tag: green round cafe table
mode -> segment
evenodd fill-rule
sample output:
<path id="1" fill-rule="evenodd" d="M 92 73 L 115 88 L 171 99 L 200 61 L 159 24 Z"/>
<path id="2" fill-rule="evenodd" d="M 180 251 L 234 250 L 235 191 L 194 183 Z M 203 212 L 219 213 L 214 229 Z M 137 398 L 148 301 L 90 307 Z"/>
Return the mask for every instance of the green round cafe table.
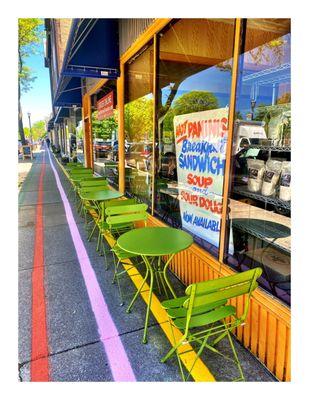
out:
<path id="1" fill-rule="evenodd" d="M 132 230 L 124 234 L 119 237 L 117 243 L 120 248 L 127 252 L 141 256 L 147 268 L 146 274 L 141 285 L 135 294 L 127 310 L 129 313 L 149 274 L 150 276 L 150 284 L 148 301 L 144 328 L 143 343 L 147 343 L 147 333 L 150 309 L 153 290 L 154 277 L 158 277 L 167 296 L 166 285 L 175 299 L 176 296 L 167 277 L 167 268 L 174 256 L 181 251 L 190 247 L 193 242 L 192 236 L 182 230 L 168 227 L 146 227 Z M 162 256 L 169 256 L 162 266 Z"/>

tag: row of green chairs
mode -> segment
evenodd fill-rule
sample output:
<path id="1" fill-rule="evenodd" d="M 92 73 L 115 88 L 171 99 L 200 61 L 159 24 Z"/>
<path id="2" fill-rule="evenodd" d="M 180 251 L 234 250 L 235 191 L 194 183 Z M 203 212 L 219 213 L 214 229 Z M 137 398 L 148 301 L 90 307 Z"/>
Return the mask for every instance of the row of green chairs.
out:
<path id="1" fill-rule="evenodd" d="M 185 291 L 185 296 L 167 300 L 161 303 L 162 307 L 166 310 L 174 340 L 174 344 L 168 353 L 160 361 L 167 362 L 171 356 L 176 356 L 182 378 L 185 382 L 190 378 L 192 371 L 204 349 L 211 351 L 234 363 L 238 369 L 239 377 L 233 381 L 244 381 L 245 379 L 231 334 L 237 327 L 245 324 L 249 309 L 251 295 L 258 286 L 257 280 L 262 274 L 262 268 L 256 268 L 230 276 L 208 281 L 195 283 L 188 286 Z M 147 204 L 137 204 L 135 199 L 118 199 L 101 203 L 101 209 L 96 211 L 100 216 L 94 223 L 98 231 L 97 250 L 104 256 L 106 269 L 108 268 L 107 253 L 104 242 L 104 237 L 109 235 L 116 240 L 122 234 L 135 227 L 137 223 L 141 226 L 146 226 L 147 220 Z M 113 256 L 114 266 L 113 283 L 117 283 L 121 306 L 124 302 L 120 279 L 131 269 L 144 263 L 140 258 L 119 248 L 117 242 L 111 249 Z M 192 350 L 196 351 L 195 359 L 186 373 L 181 360 L 181 355 L 189 350 L 182 351 L 182 347 L 188 343 L 192 344 Z M 81 180 L 77 191 L 80 195 L 86 190 L 102 185 L 103 180 L 99 183 L 98 178 L 93 178 L 96 183 L 92 186 L 88 179 Z M 236 313 L 236 309 L 229 301 L 240 296 L 245 296 L 245 301 L 243 311 L 240 315 Z M 223 338 L 227 338 L 233 355 L 228 356 L 217 348 Z M 132 306 L 147 280 L 147 268 L 142 283 L 126 310 L 131 311 Z M 80 175 L 80 171 L 75 168 L 69 172 L 74 182 L 74 177 Z M 174 333 L 175 328 L 183 332 L 180 339 L 176 341 Z M 83 209 L 86 214 L 90 211 L 88 204 L 83 204 Z M 131 260 L 131 264 L 124 264 L 127 259 Z M 121 269 L 121 265 L 126 266 Z"/>
<path id="2" fill-rule="evenodd" d="M 105 265 L 106 269 L 108 268 L 107 253 L 104 239 L 104 235 L 110 235 L 116 240 L 123 233 L 134 228 L 136 223 L 142 223 L 142 226 L 146 226 L 147 214 L 146 210 L 149 207 L 145 204 L 137 204 L 136 199 L 119 199 L 102 202 L 99 209 L 93 204 L 84 199 L 84 195 L 97 189 L 108 188 L 108 184 L 106 178 L 92 177 L 92 170 L 80 166 L 76 168 L 70 165 L 68 170 L 69 178 L 80 201 L 78 208 L 79 212 L 84 216 L 86 228 L 88 225 L 87 217 L 93 210 L 99 218 L 89 220 L 95 225 L 87 239 L 90 240 L 96 228 L 98 230 L 97 249 L 101 255 L 104 255 Z M 140 258 L 123 251 L 116 245 L 111 249 L 113 257 L 114 271 L 112 283 L 117 283 L 120 299 L 120 304 L 124 305 L 123 294 L 121 288 L 120 279 L 129 269 L 133 268 L 132 264 L 128 265 L 120 271 L 120 267 L 126 258 L 134 261 L 134 267 L 143 264 Z M 130 309 L 131 309 L 133 302 L 131 302 Z"/>

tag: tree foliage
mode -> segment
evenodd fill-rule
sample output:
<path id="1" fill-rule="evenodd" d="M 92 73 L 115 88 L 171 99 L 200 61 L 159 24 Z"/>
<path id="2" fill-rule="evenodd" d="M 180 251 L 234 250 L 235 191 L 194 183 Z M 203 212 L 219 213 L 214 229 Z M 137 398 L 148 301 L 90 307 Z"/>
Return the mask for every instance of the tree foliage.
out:
<path id="1" fill-rule="evenodd" d="M 33 140 L 37 140 L 40 138 L 44 137 L 46 134 L 46 128 L 45 121 L 41 120 L 34 123 L 31 130 L 32 132 L 32 138 Z"/>
<path id="2" fill-rule="evenodd" d="M 215 109 L 219 108 L 219 104 L 217 98 L 213 93 L 205 91 L 191 91 L 180 96 L 175 100 L 171 108 L 167 112 L 163 121 L 163 127 L 164 131 L 173 131 L 173 122 L 174 116 L 179 115 L 188 114 L 196 112 L 208 110 Z"/>
<path id="3" fill-rule="evenodd" d="M 42 24 L 42 20 L 37 18 L 22 18 L 18 20 L 18 129 L 22 143 L 25 144 L 25 137 L 22 118 L 22 111 L 20 99 L 22 92 L 26 92 L 31 89 L 31 85 L 36 78 L 30 68 L 26 64 L 26 60 L 31 54 L 35 54 L 38 50 L 38 44 L 42 42 L 43 33 L 40 27 Z"/>
<path id="4" fill-rule="evenodd" d="M 191 113 L 219 108 L 218 100 L 214 94 L 210 92 L 204 91 L 193 91 L 186 93 L 176 99 L 174 103 L 173 108 L 174 115 L 180 115 L 184 114 Z"/>
<path id="5" fill-rule="evenodd" d="M 148 140 L 152 140 L 153 130 L 153 98 L 143 97 L 129 103 L 125 105 L 125 130 L 126 138 L 130 141 L 135 142 Z"/>
<path id="6" fill-rule="evenodd" d="M 94 136 L 98 138 L 103 138 L 101 139 L 109 140 L 112 138 L 112 134 L 116 131 L 118 126 L 117 122 L 117 118 L 116 111 L 114 111 L 114 115 L 112 117 L 104 119 L 105 120 L 98 120 L 97 117 L 98 112 L 94 111 L 92 114 L 92 131 Z"/>
<path id="7" fill-rule="evenodd" d="M 25 64 L 26 60 L 29 56 L 38 52 L 38 45 L 42 42 L 43 34 L 40 28 L 42 24 L 42 20 L 37 18 L 20 18 L 18 21 L 18 57 L 19 55 L 18 64 L 18 73 L 19 81 L 22 91 L 28 91 L 31 87 L 31 83 L 37 78 L 33 74 L 32 70 L 27 66 Z"/>
<path id="8" fill-rule="evenodd" d="M 46 126 L 45 121 L 41 120 L 34 123 L 31 128 L 31 133 L 30 130 L 28 127 L 24 127 L 24 133 L 26 138 L 30 140 L 31 136 L 33 141 L 37 141 L 40 138 L 44 137 L 46 134 Z"/>

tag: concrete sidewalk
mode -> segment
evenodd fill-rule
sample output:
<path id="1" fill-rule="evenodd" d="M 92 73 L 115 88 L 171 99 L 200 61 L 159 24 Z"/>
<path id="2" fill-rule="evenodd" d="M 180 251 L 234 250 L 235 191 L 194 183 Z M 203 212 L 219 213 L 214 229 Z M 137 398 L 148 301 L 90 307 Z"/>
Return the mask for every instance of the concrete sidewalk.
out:
<path id="1" fill-rule="evenodd" d="M 49 381 L 114 381 L 111 356 L 107 354 L 104 344 L 109 338 L 101 339 L 89 294 L 89 289 L 81 271 L 81 267 L 66 216 L 66 210 L 47 154 L 37 153 L 28 175 L 20 190 L 19 199 L 19 377 L 21 381 L 31 381 L 31 365 L 37 361 L 33 359 L 33 339 L 32 335 L 33 311 L 33 299 L 34 243 L 36 243 L 37 211 L 38 204 L 42 204 L 44 241 L 44 265 L 38 266 L 44 270 L 44 281 L 48 353 L 45 357 L 49 367 Z M 146 305 L 140 296 L 131 314 L 127 314 L 124 307 L 120 307 L 117 288 L 112 284 L 113 266 L 111 255 L 107 260 L 109 270 L 105 270 L 104 260 L 96 251 L 96 240 L 88 242 L 83 220 L 76 212 L 75 204 L 70 200 L 71 209 L 101 292 L 106 302 L 107 309 L 118 333 L 117 339 L 122 344 L 136 381 L 181 381 L 176 358 L 172 358 L 165 364 L 160 363 L 160 359 L 170 348 L 170 344 L 162 329 L 161 325 L 168 322 L 158 323 L 154 316 L 150 316 L 149 341 L 145 346 L 141 343 L 143 331 Z M 274 381 L 273 377 L 251 354 L 235 341 L 246 379 L 250 381 Z M 229 381 L 237 377 L 237 368 L 220 357 L 204 352 L 202 359 L 217 381 Z M 126 275 L 123 279 L 123 288 L 129 300 L 133 295 L 135 288 L 130 279 Z M 54 159 L 53 163 L 59 175 L 64 190 L 67 194 L 71 185 Z M 172 275 L 170 279 L 178 294 L 183 294 L 184 286 Z M 40 179 L 44 165 L 45 173 L 42 181 L 43 201 L 38 203 Z M 221 348 L 225 348 L 228 342 L 222 341 Z"/>

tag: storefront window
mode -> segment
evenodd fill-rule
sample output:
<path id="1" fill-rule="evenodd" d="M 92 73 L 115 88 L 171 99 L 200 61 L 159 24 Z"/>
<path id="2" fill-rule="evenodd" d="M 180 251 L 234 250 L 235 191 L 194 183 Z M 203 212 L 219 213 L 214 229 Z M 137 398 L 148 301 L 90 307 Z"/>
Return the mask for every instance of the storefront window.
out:
<path id="1" fill-rule="evenodd" d="M 119 184 L 118 155 L 118 121 L 117 119 L 118 113 L 116 109 L 116 83 L 113 81 L 109 81 L 99 92 L 92 97 L 92 125 L 93 143 L 94 171 L 103 176 L 106 176 L 108 181 L 111 186 L 117 189 Z"/>
<path id="2" fill-rule="evenodd" d="M 218 253 L 222 206 L 222 194 L 228 124 L 234 31 L 234 19 L 181 19 L 170 24 L 159 36 L 158 85 L 158 116 L 155 193 L 155 214 L 167 224 L 184 229 L 194 236 L 195 241 L 216 257 Z"/>
<path id="3" fill-rule="evenodd" d="M 152 173 L 153 165 L 153 108 L 154 104 L 153 93 L 153 45 L 149 45 L 143 49 L 135 58 L 126 64 L 125 106 L 125 188 L 127 196 L 133 196 L 146 203 L 150 206 L 151 202 Z"/>
<path id="4" fill-rule="evenodd" d="M 258 266 L 263 267 L 263 275 L 260 281 L 261 286 L 285 302 L 290 304 L 290 224 L 291 194 L 290 190 L 291 174 L 291 107 L 290 62 L 290 19 L 247 19 L 244 35 L 244 49 L 240 57 L 240 62 L 237 86 L 236 119 L 233 136 L 233 158 L 230 194 L 229 195 L 229 218 L 225 254 L 225 262 L 239 271 Z"/>
<path id="5" fill-rule="evenodd" d="M 77 160 L 83 162 L 82 147 L 77 145 L 80 144 L 79 140 L 79 136 L 82 132 L 81 127 L 81 121 L 82 115 L 81 108 L 71 108 L 69 111 L 69 118 L 65 118 L 64 121 L 65 143 L 66 153 L 69 156 L 70 160 L 77 161 Z"/>

